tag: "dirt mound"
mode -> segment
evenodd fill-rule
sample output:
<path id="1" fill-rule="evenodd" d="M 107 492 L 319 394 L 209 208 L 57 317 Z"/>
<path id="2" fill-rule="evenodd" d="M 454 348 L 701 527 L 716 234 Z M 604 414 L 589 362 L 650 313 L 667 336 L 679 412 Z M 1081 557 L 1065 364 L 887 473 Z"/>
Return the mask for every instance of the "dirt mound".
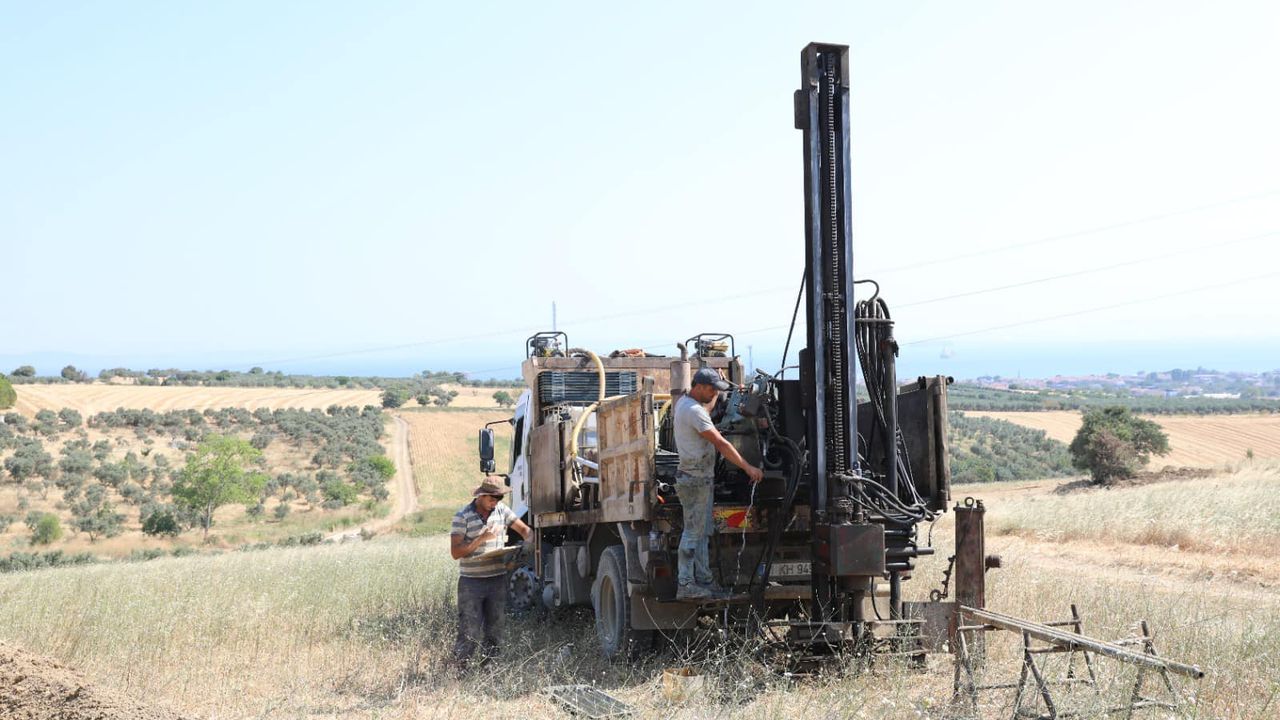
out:
<path id="1" fill-rule="evenodd" d="M 57 718 L 61 720 L 182 720 L 183 716 L 134 701 L 122 694 L 93 684 L 79 673 L 57 662 L 0 642 L 0 718 L 17 720 Z"/>
<path id="2" fill-rule="evenodd" d="M 1179 467 L 1167 466 L 1158 470 L 1152 471 L 1140 471 L 1133 478 L 1118 479 L 1107 485 L 1098 485 L 1087 479 L 1078 480 L 1062 483 L 1053 490 L 1054 494 L 1068 494 L 1074 492 L 1102 489 L 1132 487 L 1162 482 L 1181 481 L 1205 478 L 1213 475 L 1214 471 L 1210 468 L 1194 467 Z"/>

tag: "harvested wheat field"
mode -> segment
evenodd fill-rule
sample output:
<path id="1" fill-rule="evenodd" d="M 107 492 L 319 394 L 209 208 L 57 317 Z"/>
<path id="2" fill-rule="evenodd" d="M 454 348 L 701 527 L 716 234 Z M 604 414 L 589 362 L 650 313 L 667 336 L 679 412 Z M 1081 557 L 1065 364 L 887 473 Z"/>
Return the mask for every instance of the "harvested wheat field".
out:
<path id="1" fill-rule="evenodd" d="M 453 505 L 468 498 L 472 490 L 482 477 L 478 469 L 477 432 L 487 423 L 510 417 L 510 410 L 496 409 L 490 410 L 416 410 L 400 412 L 396 415 L 408 423 L 410 457 L 421 505 L 425 507 Z M 510 461 L 509 452 L 510 424 L 500 423 L 493 426 L 498 442 L 495 456 L 498 472 L 506 472 Z"/>
<path id="2" fill-rule="evenodd" d="M 1256 458 L 1280 459 L 1280 414 L 1241 414 L 1243 415 L 1147 416 L 1162 427 L 1168 435 L 1171 451 L 1168 455 L 1153 458 L 1149 467 L 1156 469 L 1167 466 L 1209 467 L 1238 462 L 1251 450 Z M 1048 412 L 964 412 L 970 416 L 1004 420 L 1023 426 L 1045 431 L 1052 438 L 1070 444 L 1081 424 L 1081 414 L 1073 411 L 1052 411 Z"/>
<path id="3" fill-rule="evenodd" d="M 513 400 L 518 398 L 523 389 L 522 387 L 506 388 L 480 387 L 452 384 L 442 384 L 441 388 L 448 391 L 452 391 L 457 393 L 448 407 L 459 408 L 471 408 L 500 409 L 499 405 L 493 397 L 496 392 L 502 391 L 511 396 Z M 512 411 L 507 410 L 507 415 Z"/>
<path id="4" fill-rule="evenodd" d="M 16 410 L 30 416 L 43 409 L 56 410 L 71 407 L 86 416 L 119 408 L 144 408 L 159 412 L 174 410 L 239 407 L 251 410 L 262 408 L 273 409 L 286 408 L 323 409 L 331 405 L 350 406 L 380 405 L 379 390 L 353 389 L 269 388 L 161 386 L 95 384 L 33 384 L 17 386 Z"/>

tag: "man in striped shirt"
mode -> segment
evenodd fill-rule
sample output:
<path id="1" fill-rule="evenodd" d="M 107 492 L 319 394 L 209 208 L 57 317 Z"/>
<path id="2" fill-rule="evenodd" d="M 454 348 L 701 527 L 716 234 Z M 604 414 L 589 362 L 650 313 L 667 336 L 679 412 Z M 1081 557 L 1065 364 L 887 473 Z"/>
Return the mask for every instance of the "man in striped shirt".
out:
<path id="1" fill-rule="evenodd" d="M 454 656 L 459 667 L 465 667 L 478 645 L 483 644 L 483 659 L 487 660 L 499 654 L 498 644 L 504 618 L 507 592 L 507 555 L 498 553 L 485 557 L 486 553 L 501 550 L 506 544 L 509 527 L 527 541 L 531 538 L 531 529 L 500 501 L 510 489 L 487 478 L 473 492 L 473 501 L 456 513 L 452 521 L 451 538 L 451 556 L 460 562 L 460 575 L 458 585 L 459 624 Z"/>

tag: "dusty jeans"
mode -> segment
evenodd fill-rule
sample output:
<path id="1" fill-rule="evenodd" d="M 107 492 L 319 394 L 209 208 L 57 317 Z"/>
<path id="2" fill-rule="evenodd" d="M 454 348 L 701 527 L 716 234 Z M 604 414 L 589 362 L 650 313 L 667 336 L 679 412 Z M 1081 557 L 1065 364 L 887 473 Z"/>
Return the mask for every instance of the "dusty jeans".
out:
<path id="1" fill-rule="evenodd" d="M 710 584 L 714 579 L 709 566 L 708 547 L 709 538 L 713 532 L 712 510 L 713 500 L 713 478 L 689 476 L 678 472 L 676 486 L 683 513 L 683 530 L 679 545 L 678 568 L 678 580 L 680 585 L 699 584 Z"/>
<path id="2" fill-rule="evenodd" d="M 507 574 L 484 578 L 460 577 L 458 583 L 458 633 L 454 651 L 454 659 L 461 665 L 465 665 L 479 645 L 483 645 L 482 655 L 485 660 L 499 656 L 499 639 L 503 626 L 507 593 Z"/>

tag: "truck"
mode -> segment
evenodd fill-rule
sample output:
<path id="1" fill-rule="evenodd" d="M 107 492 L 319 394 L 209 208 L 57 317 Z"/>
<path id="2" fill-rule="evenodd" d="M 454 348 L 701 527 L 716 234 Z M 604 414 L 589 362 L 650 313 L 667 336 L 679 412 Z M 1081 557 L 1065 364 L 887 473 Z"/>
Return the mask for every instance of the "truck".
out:
<path id="1" fill-rule="evenodd" d="M 901 385 L 895 375 L 898 350 L 888 306 L 873 281 L 854 277 L 850 216 L 848 46 L 814 43 L 802 50 L 802 85 L 794 94 L 795 127 L 803 133 L 806 262 L 802 290 L 792 314 L 792 333 L 804 297 L 805 343 L 792 365 L 773 371 L 745 368 L 732 333 L 707 331 L 671 344 L 670 355 L 629 348 L 597 352 L 573 345 L 564 331 L 539 332 L 526 339 L 522 375 L 525 385 L 509 421 L 512 433 L 505 475 L 512 509 L 534 530 L 522 563 L 508 577 L 513 608 L 591 606 L 601 652 L 614 659 L 649 648 L 656 634 L 696 627 L 702 618 L 748 628 L 777 642 L 798 662 L 845 652 L 870 652 L 915 623 L 906 612 L 902 584 L 912 578 L 917 558 L 934 553 L 918 532 L 947 509 L 950 491 L 946 428 L 948 377 L 920 377 Z M 765 470 L 763 481 L 753 485 L 738 468 L 719 459 L 715 473 L 711 565 L 727 597 L 677 602 L 677 550 L 684 523 L 675 479 L 678 457 L 672 431 L 673 407 L 700 368 L 711 368 L 732 384 L 709 408 L 718 429 L 749 462 Z M 481 471 L 497 473 L 493 422 L 478 433 Z M 867 284 L 870 296 L 855 301 L 854 284 Z M 859 399 L 859 375 L 866 393 Z"/>

